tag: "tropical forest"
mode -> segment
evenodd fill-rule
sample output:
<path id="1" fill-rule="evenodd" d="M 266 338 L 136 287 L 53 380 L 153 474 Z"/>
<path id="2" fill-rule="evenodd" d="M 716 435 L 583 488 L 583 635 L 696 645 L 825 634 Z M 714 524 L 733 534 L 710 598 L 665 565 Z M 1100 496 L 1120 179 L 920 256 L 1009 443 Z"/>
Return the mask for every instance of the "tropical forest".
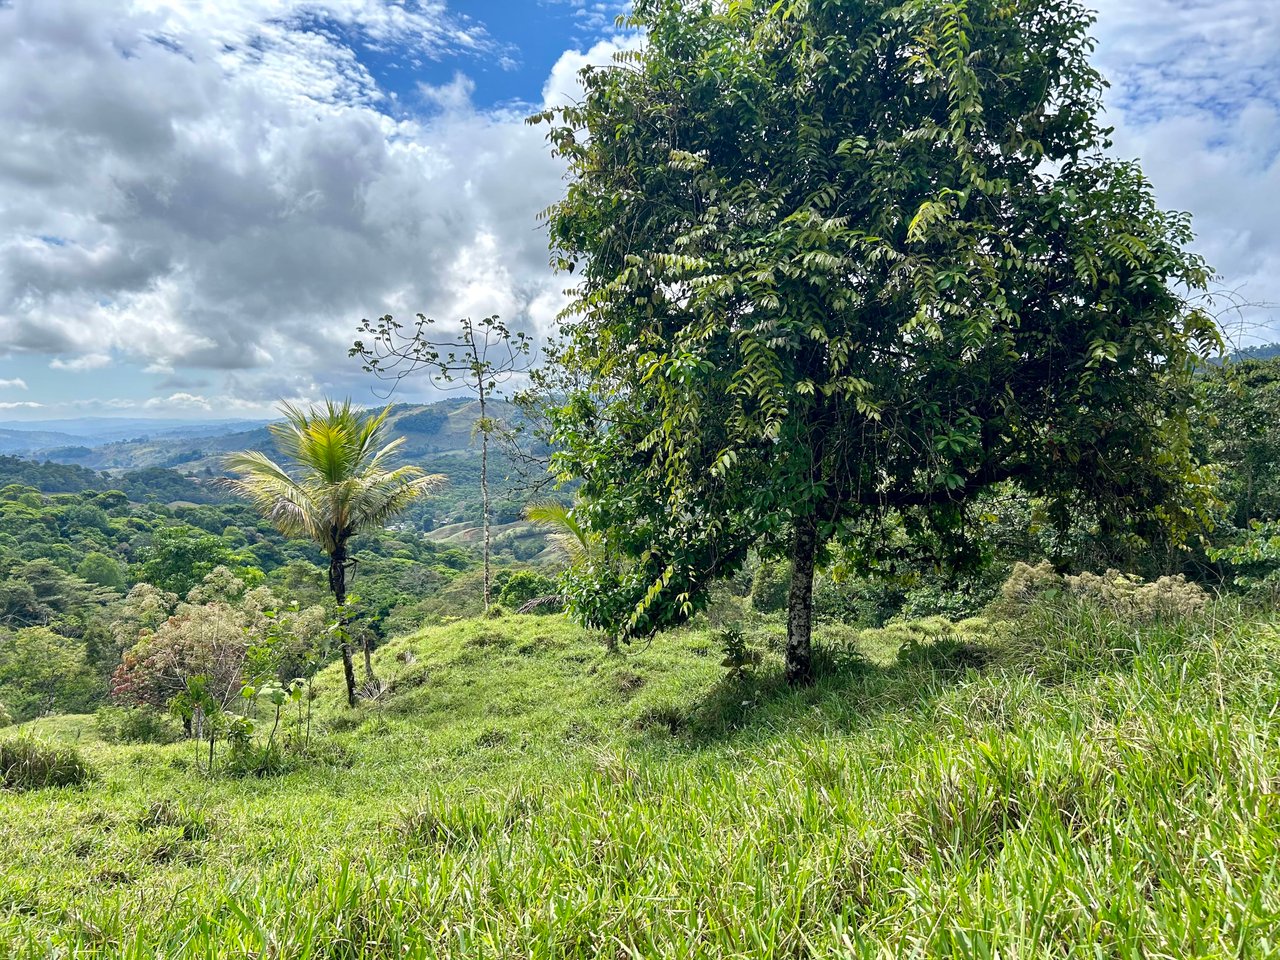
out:
<path id="1" fill-rule="evenodd" d="M 661 0 L 513 3 L 0 0 L 0 73 L 8 143 L 0 159 L 0 958 L 426 958 L 849 958 L 1280 958 L 1280 324 L 1267 293 L 1279 270 L 1278 167 L 1280 10 L 1225 0 L 1088 7 L 1079 0 Z M 1202 54 L 1229 33 L 1238 57 Z"/>

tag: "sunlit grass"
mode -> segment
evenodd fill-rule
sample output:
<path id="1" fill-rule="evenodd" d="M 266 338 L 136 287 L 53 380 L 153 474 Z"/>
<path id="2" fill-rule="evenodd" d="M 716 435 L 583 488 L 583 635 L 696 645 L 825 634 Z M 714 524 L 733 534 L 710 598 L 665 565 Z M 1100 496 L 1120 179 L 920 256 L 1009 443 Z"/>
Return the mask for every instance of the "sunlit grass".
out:
<path id="1" fill-rule="evenodd" d="M 376 669 L 391 689 L 379 703 L 343 711 L 338 673 L 322 678 L 318 737 L 343 744 L 354 763 L 312 767 L 276 778 L 207 779 L 196 772 L 193 745 L 108 747 L 70 718 L 52 727 L 79 742 L 100 777 L 87 787 L 0 796 L 0 944 L 19 955 L 342 957 L 911 957 L 1242 957 L 1280 953 L 1280 690 L 1273 669 L 1280 643 L 1270 623 L 1219 609 L 1201 621 L 1134 627 L 1082 606 L 1036 609 L 1015 629 L 968 623 L 958 638 L 942 624 L 892 634 L 835 629 L 828 633 L 827 676 L 811 691 L 787 691 L 771 654 L 748 683 L 726 685 L 713 636 L 692 630 L 616 656 L 555 618 L 513 617 L 437 628 L 379 650 Z M 919 643 L 902 663 L 891 650 L 914 635 Z"/>

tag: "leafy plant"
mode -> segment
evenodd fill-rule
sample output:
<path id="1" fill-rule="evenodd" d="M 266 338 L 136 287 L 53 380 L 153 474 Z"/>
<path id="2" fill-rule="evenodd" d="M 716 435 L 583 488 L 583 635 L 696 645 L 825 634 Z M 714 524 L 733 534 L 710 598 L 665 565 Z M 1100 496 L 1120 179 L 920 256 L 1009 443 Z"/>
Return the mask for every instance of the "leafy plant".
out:
<path id="1" fill-rule="evenodd" d="M 223 703 L 212 691 L 209 678 L 203 674 L 186 678 L 184 690 L 171 699 L 171 711 L 183 721 L 184 726 L 189 729 L 197 744 L 197 767 L 199 763 L 199 747 L 203 740 L 208 743 L 208 753 L 205 771 L 208 776 L 213 776 L 217 741 L 220 733 L 228 727 L 228 720 Z"/>
<path id="2" fill-rule="evenodd" d="M 717 632 L 716 636 L 717 642 L 724 655 L 721 664 L 728 672 L 729 679 L 734 682 L 740 682 L 748 677 L 752 669 L 759 664 L 761 659 L 760 652 L 749 646 L 743 630 L 738 627 L 731 627 Z"/>
<path id="3" fill-rule="evenodd" d="M 163 744 L 176 742 L 183 737 L 182 729 L 174 724 L 173 719 L 153 707 L 143 705 L 132 707 L 102 706 L 95 713 L 95 723 L 100 737 L 106 742 L 115 744 L 134 743 Z"/>
<path id="4" fill-rule="evenodd" d="M 0 690 L 14 719 L 20 722 L 48 713 L 89 713 L 101 701 L 105 686 L 90 664 L 84 641 L 63 636 L 46 627 L 23 628 L 13 633 L 0 630 Z"/>
<path id="5" fill-rule="evenodd" d="M 258 752 L 259 762 L 255 771 L 260 777 L 280 766 L 280 758 L 276 743 L 276 737 L 285 707 L 290 703 L 300 704 L 307 692 L 307 684 L 301 679 L 297 679 L 286 685 L 270 682 L 258 688 L 247 684 L 241 691 L 241 696 L 251 704 L 264 703 L 273 713 L 273 722 L 266 742 Z M 246 717 L 238 718 L 237 725 L 233 727 L 233 755 L 237 749 L 242 756 L 253 749 L 252 737 L 256 726 Z"/>
<path id="6" fill-rule="evenodd" d="M 1065 529 L 1083 508 L 1096 510 L 1103 530 L 1125 529 L 1146 542 L 1176 541 L 1208 518 L 1211 475 L 1195 462 L 1189 428 L 1193 370 L 1222 342 L 1198 300 L 1211 272 L 1192 252 L 1189 218 L 1161 210 L 1138 165 L 1111 159 L 1101 115 L 1103 80 L 1090 63 L 1092 15 L 1078 2 L 891 3 L 886 0 L 705 4 L 639 0 L 628 22 L 646 36 L 644 49 L 619 55 L 619 69 L 585 69 L 583 101 L 537 116 L 571 175 L 565 198 L 548 212 L 554 259 L 577 278 L 551 398 L 556 474 L 581 481 L 584 526 L 604 537 L 617 564 L 569 571 L 568 606 L 579 619 L 629 640 L 687 620 L 704 605 L 712 582 L 739 569 L 751 553 L 790 560 L 787 673 L 795 685 L 812 681 L 812 579 L 832 545 L 852 545 L 865 566 L 913 558 L 925 547 L 939 566 L 957 569 L 983 561 L 973 514 L 985 491 L 1011 483 L 1046 503 L 1051 522 Z"/>

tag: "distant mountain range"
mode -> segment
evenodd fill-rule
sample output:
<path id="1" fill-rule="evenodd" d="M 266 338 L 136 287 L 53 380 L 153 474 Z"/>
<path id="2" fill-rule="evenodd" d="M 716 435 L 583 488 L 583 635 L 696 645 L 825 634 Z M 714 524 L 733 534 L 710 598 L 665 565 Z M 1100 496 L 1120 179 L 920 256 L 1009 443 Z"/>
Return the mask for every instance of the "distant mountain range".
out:
<path id="1" fill-rule="evenodd" d="M 1263 360 L 1270 359 L 1280 356 L 1280 343 L 1269 343 L 1240 349 L 1233 352 L 1230 357 L 1231 360 Z"/>
<path id="2" fill-rule="evenodd" d="M 192 474 L 221 473 L 221 460 L 226 454 L 245 449 L 274 449 L 266 420 L 198 420 L 92 417 L 79 419 L 0 422 L 0 453 L 87 467 L 100 471 L 126 471 L 161 466 Z M 472 454 L 472 439 L 479 405 L 461 398 L 422 405 L 401 404 L 393 407 L 390 419 L 393 434 L 405 436 L 404 458 L 411 462 L 444 454 Z"/>
<path id="3" fill-rule="evenodd" d="M 148 442 L 164 440 L 170 442 L 251 430 L 265 425 L 266 421 L 240 420 L 200 420 L 88 417 L 82 418 L 30 421 L 0 421 L 0 453 L 39 456 L 58 448 L 93 448 L 108 443 L 129 441 Z"/>

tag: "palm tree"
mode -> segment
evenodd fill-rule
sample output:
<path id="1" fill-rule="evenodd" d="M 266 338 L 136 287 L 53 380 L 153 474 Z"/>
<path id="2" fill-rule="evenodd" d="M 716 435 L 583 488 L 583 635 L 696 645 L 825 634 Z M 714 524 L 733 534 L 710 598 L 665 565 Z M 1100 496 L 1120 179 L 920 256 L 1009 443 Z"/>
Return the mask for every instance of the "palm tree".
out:
<path id="1" fill-rule="evenodd" d="M 524 513 L 526 520 L 548 531 L 547 539 L 563 552 L 571 565 L 584 564 L 604 557 L 604 542 L 599 533 L 591 530 L 581 521 L 575 508 L 554 500 L 545 500 L 526 506 Z"/>
<path id="2" fill-rule="evenodd" d="M 524 516 L 527 521 L 547 531 L 547 541 L 563 553 L 571 569 L 608 561 L 604 538 L 597 532 L 590 529 L 580 518 L 581 500 L 570 506 L 555 500 L 546 500 L 526 505 Z M 563 594 L 558 593 L 534 598 L 523 605 L 517 612 L 528 613 L 545 606 L 561 606 L 566 602 Z"/>
<path id="3" fill-rule="evenodd" d="M 348 541 L 355 533 L 382 527 L 417 498 L 442 486 L 446 479 L 440 475 L 427 475 L 417 466 L 394 466 L 394 454 L 404 442 L 403 437 L 388 441 L 387 408 L 376 414 L 353 409 L 349 400 L 339 405 L 327 400 L 322 406 L 305 409 L 289 404 L 282 405 L 285 422 L 269 426 L 279 450 L 290 463 L 288 470 L 260 451 L 240 452 L 225 458 L 226 467 L 243 475 L 226 482 L 249 500 L 286 536 L 309 536 L 329 557 L 329 586 L 337 602 L 348 703 L 354 707 L 356 700 L 352 647 L 347 627 L 346 579 L 349 566 Z M 366 673 L 372 678 L 369 638 L 364 639 Z"/>

